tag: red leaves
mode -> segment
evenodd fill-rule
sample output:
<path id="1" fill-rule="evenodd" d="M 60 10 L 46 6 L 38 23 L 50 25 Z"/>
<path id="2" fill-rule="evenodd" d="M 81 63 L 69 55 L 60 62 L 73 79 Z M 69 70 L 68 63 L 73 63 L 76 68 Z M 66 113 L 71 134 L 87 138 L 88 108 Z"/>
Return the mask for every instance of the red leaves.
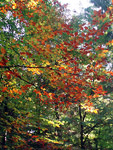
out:
<path id="1" fill-rule="evenodd" d="M 77 36 L 78 36 L 78 32 L 75 32 L 74 35 Z"/>
<path id="2" fill-rule="evenodd" d="M 108 72 L 113 76 L 113 72 L 112 71 Z"/>
<path id="3" fill-rule="evenodd" d="M 33 85 L 28 84 L 24 86 L 21 86 L 21 89 L 24 93 L 27 89 L 28 91 L 28 87 L 29 88 Z"/>
<path id="4" fill-rule="evenodd" d="M 32 138 L 38 138 L 40 136 L 33 135 Z"/>
<path id="5" fill-rule="evenodd" d="M 0 66 L 4 66 L 3 62 L 0 62 Z"/>
<path id="6" fill-rule="evenodd" d="M 6 50 L 2 47 L 1 49 L 1 53 L 4 55 L 6 52 Z"/>
<path id="7" fill-rule="evenodd" d="M 22 78 L 21 77 L 19 74 L 20 73 L 17 73 L 16 69 L 15 72 L 11 71 L 6 71 L 9 73 L 16 77 Z"/>
<path id="8" fill-rule="evenodd" d="M 81 34 L 82 37 L 85 37 L 85 33 L 83 31 Z"/>
<path id="9" fill-rule="evenodd" d="M 102 85 L 98 85 L 98 87 L 94 90 L 93 90 L 95 94 L 99 94 L 104 95 L 108 92 L 106 91 L 104 91 Z"/>
<path id="10" fill-rule="evenodd" d="M 5 71 L 4 73 L 7 77 L 8 80 L 11 79 L 11 75 L 15 76 L 13 77 L 17 77 L 21 78 L 21 77 L 17 71 L 16 69 L 13 71 Z"/>
<path id="11" fill-rule="evenodd" d="M 20 55 L 28 55 L 30 59 L 30 57 L 33 55 L 31 53 L 27 52 L 20 52 Z"/>
<path id="12" fill-rule="evenodd" d="M 41 95 L 41 92 L 40 91 L 35 89 L 33 92 L 35 92 L 37 94 Z"/>
<path id="13" fill-rule="evenodd" d="M 93 24 L 96 25 L 95 27 L 90 24 L 86 25 L 86 24 L 79 25 L 79 30 L 77 30 L 81 32 L 76 32 L 72 29 L 70 24 L 65 23 L 61 23 L 63 22 L 62 18 L 60 23 L 60 19 L 55 16 L 58 20 L 53 24 L 54 19 L 49 12 L 52 12 L 51 9 L 47 10 L 45 1 L 40 2 L 39 6 L 35 11 L 35 6 L 33 11 L 29 11 L 32 7 L 32 6 L 28 8 L 27 14 L 22 12 L 26 8 L 27 4 L 25 5 L 24 1 L 16 0 L 14 4 L 12 5 L 14 9 L 16 9 L 19 11 L 13 10 L 13 16 L 18 18 L 22 23 L 27 22 L 28 26 L 26 27 L 25 34 L 29 38 L 23 37 L 22 43 L 18 43 L 18 41 L 14 41 L 15 46 L 14 48 L 18 49 L 18 53 L 23 56 L 20 57 L 23 58 L 28 55 L 17 64 L 25 64 L 27 63 L 29 67 L 31 62 L 37 66 L 41 65 L 46 58 L 50 62 L 49 67 L 42 68 L 43 72 L 39 71 L 39 73 L 30 74 L 33 79 L 35 75 L 42 75 L 45 79 L 49 80 L 51 86 L 58 89 L 63 91 L 69 93 L 69 99 L 67 103 L 74 97 L 77 101 L 82 97 L 82 93 L 86 86 L 90 87 L 92 80 L 104 81 L 107 78 L 103 74 L 98 76 L 98 71 L 101 71 L 102 65 L 93 66 L 92 63 L 98 61 L 100 51 L 102 51 L 102 42 L 101 46 L 97 46 L 98 42 L 95 46 L 95 43 L 104 33 L 109 27 L 112 23 L 105 22 L 103 26 L 98 29 L 98 23 L 103 20 L 108 15 L 104 14 L 101 14 L 101 10 L 97 11 L 94 11 L 94 15 Z M 42 88 L 43 89 L 35 89 L 34 91 L 39 97 L 44 96 L 48 99 L 54 99 L 54 95 L 52 92 L 51 94 Z M 13 79 L 10 77 L 18 78 L 22 78 L 17 70 L 12 71 L 12 68 L 4 73 L 8 80 Z M 6 66 L 6 63 L 11 59 L 6 57 L 6 50 L 2 47 L 1 49 L 2 59 L 0 63 L 1 66 Z M 25 85 L 20 87 L 23 92 L 29 89 L 32 85 Z M 102 87 L 98 87 L 95 92 L 102 93 Z M 65 97 L 65 94 L 59 95 L 59 99 Z M 101 59 L 101 64 L 103 64 L 105 60 Z M 76 61 L 71 58 L 77 57 Z M 39 18 L 37 20 L 37 12 Z M 61 60 L 62 64 L 58 61 Z M 35 5 L 36 0 L 33 4 Z M 54 40 L 49 40 L 52 38 Z M 62 104 L 64 102 L 59 102 Z M 55 0 L 55 4 L 57 3 Z M 43 16 L 45 16 L 45 20 Z M 26 68 L 26 72 L 28 71 Z M 22 75 L 24 76 L 24 72 Z M 55 14 L 56 12 L 52 13 Z M 53 20 L 49 19 L 52 18 Z M 30 35 L 35 34 L 32 36 Z M 98 18 L 99 16 L 100 20 Z M 31 6 L 31 1 L 30 4 Z M 59 24 L 58 22 L 59 19 Z M 102 58 L 102 53 L 101 56 Z"/>
<path id="14" fill-rule="evenodd" d="M 9 71 L 6 71 L 4 72 L 7 77 L 8 81 L 9 80 L 11 79 L 11 73 L 10 75 Z"/>
<path id="15" fill-rule="evenodd" d="M 6 66 L 6 63 L 9 61 L 7 60 L 3 57 L 2 56 L 2 61 L 0 62 L 0 66 Z"/>
<path id="16" fill-rule="evenodd" d="M 70 29 L 71 25 L 65 24 L 60 25 L 63 27 L 61 28 L 64 28 L 69 31 L 69 30 L 73 30 L 71 27 Z"/>
<path id="17" fill-rule="evenodd" d="M 93 12 L 95 16 L 100 16 L 101 14 L 101 9 L 98 11 L 94 10 L 94 12 Z"/>
<path id="18" fill-rule="evenodd" d="M 8 91 L 6 90 L 9 88 L 5 87 L 2 89 L 2 92 Z"/>

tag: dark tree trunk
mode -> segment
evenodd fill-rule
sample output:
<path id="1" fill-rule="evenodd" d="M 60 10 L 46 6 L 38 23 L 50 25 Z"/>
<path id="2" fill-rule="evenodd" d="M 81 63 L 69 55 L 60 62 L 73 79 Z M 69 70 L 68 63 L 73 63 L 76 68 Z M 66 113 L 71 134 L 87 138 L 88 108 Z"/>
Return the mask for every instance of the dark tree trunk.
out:
<path id="1" fill-rule="evenodd" d="M 95 150 L 98 150 L 98 140 L 96 139 L 94 139 L 95 143 Z"/>
<path id="2" fill-rule="evenodd" d="M 6 140 L 5 139 L 6 137 L 5 132 L 3 132 L 1 142 L 2 149 L 5 150 Z"/>
<path id="3" fill-rule="evenodd" d="M 81 150 L 84 150 L 85 149 L 84 142 L 84 131 L 83 120 L 81 108 L 81 105 L 79 103 L 79 110 L 80 124 L 80 140 Z"/>

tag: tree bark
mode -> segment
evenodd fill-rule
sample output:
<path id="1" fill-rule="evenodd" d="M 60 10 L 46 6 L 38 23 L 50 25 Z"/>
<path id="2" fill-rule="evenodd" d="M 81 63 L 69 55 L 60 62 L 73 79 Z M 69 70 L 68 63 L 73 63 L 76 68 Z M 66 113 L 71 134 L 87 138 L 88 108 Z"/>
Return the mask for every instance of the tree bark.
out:
<path id="1" fill-rule="evenodd" d="M 81 150 L 84 150 L 85 149 L 84 144 L 84 133 L 83 120 L 81 108 L 81 105 L 79 103 L 79 110 L 80 124 L 80 140 Z"/>
<path id="2" fill-rule="evenodd" d="M 5 137 L 5 132 L 3 132 L 1 142 L 2 149 L 5 150 L 5 147 L 6 143 L 5 139 L 6 135 Z"/>

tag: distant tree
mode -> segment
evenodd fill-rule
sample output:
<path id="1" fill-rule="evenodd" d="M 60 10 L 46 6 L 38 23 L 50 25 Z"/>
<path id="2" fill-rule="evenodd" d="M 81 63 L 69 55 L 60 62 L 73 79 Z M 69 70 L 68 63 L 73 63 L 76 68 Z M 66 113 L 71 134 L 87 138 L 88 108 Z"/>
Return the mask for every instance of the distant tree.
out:
<path id="1" fill-rule="evenodd" d="M 110 5 L 111 7 L 112 1 L 110 0 L 90 0 L 91 2 L 92 3 L 93 3 L 95 7 L 101 8 L 104 13 Z"/>

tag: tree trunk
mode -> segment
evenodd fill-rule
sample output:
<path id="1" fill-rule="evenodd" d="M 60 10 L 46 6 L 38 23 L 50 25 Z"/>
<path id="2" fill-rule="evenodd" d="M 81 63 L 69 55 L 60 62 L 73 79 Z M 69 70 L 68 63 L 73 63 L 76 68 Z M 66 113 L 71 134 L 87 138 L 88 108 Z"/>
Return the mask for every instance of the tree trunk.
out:
<path id="1" fill-rule="evenodd" d="M 1 142 L 2 149 L 5 150 L 6 140 L 5 139 L 6 137 L 5 132 L 3 132 Z"/>
<path id="2" fill-rule="evenodd" d="M 84 133 L 83 120 L 81 109 L 81 105 L 79 103 L 79 110 L 80 124 L 80 140 L 81 150 L 84 150 L 85 149 L 84 144 Z"/>
<path id="3" fill-rule="evenodd" d="M 94 139 L 95 143 L 95 150 L 98 150 L 98 140 L 96 139 Z"/>

